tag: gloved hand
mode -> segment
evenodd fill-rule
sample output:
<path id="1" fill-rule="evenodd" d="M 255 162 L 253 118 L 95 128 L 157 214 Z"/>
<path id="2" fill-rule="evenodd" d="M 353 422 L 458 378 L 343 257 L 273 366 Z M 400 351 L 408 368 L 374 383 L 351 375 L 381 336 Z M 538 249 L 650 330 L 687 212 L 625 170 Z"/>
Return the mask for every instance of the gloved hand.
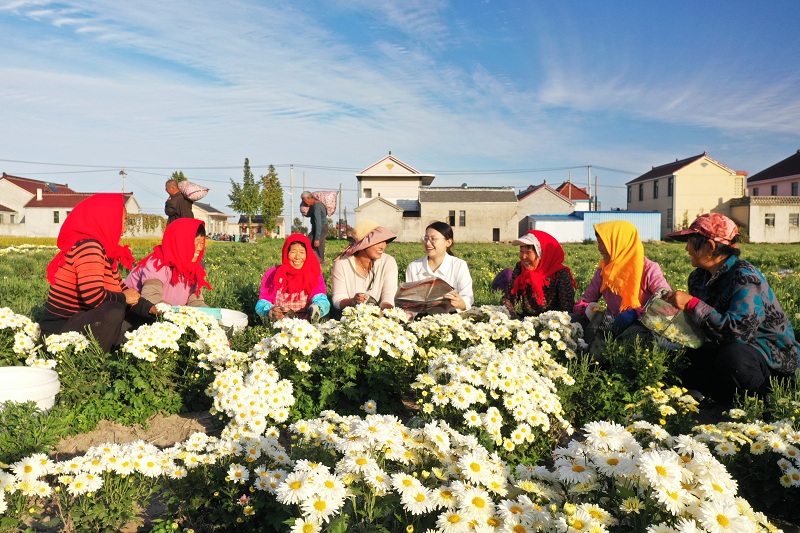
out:
<path id="1" fill-rule="evenodd" d="M 611 327 L 611 333 L 615 336 L 617 336 L 633 324 L 638 319 L 638 315 L 635 309 L 628 309 L 617 316 Z"/>
<path id="2" fill-rule="evenodd" d="M 314 323 L 319 321 L 321 317 L 321 313 L 318 305 L 310 305 L 308 311 L 308 317 L 310 322 Z"/>
<path id="3" fill-rule="evenodd" d="M 596 302 L 589 303 L 584 312 L 585 316 L 591 321 L 596 312 L 597 312 L 601 309 L 601 305 Z"/>

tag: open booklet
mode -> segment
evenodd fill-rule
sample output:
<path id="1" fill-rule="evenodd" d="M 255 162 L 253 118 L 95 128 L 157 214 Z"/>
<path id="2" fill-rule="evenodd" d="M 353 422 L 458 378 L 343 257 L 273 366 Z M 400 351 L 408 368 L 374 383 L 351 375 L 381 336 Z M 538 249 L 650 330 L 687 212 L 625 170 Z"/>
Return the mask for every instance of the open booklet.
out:
<path id="1" fill-rule="evenodd" d="M 395 296 L 395 306 L 414 313 L 422 313 L 433 314 L 448 313 L 456 311 L 449 300 L 443 296 L 455 289 L 441 278 L 432 277 L 417 281 L 401 283 Z"/>

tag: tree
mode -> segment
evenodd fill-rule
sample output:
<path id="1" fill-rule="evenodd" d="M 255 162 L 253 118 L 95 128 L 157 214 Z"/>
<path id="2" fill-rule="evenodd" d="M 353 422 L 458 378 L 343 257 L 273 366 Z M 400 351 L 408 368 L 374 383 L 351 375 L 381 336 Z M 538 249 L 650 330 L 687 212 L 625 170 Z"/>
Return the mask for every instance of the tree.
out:
<path id="1" fill-rule="evenodd" d="M 179 183 L 187 180 L 182 171 L 174 171 L 170 177 L 170 179 L 172 179 Z"/>
<path id="2" fill-rule="evenodd" d="M 298 233 L 307 234 L 308 230 L 306 226 L 303 225 L 303 220 L 297 216 L 293 221 L 291 229 L 291 234 Z"/>
<path id="3" fill-rule="evenodd" d="M 276 226 L 278 216 L 282 213 L 284 205 L 283 196 L 283 191 L 276 171 L 274 165 L 269 165 L 268 173 L 261 176 L 261 205 L 260 212 L 263 217 L 263 223 L 266 233 L 270 234 Z"/>
<path id="4" fill-rule="evenodd" d="M 231 203 L 227 205 L 248 218 L 248 231 L 251 238 L 253 237 L 252 217 L 256 215 L 260 212 L 262 203 L 261 196 L 261 189 L 260 184 L 256 182 L 253 173 L 251 172 L 248 158 L 246 158 L 244 164 L 242 184 L 237 183 L 231 178 L 231 191 L 228 196 Z"/>

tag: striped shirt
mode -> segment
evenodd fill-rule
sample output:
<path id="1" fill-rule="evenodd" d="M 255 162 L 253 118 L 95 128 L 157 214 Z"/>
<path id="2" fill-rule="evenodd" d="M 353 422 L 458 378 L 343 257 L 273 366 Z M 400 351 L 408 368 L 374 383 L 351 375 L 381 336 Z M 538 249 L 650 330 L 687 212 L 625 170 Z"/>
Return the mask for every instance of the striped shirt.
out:
<path id="1" fill-rule="evenodd" d="M 96 240 L 84 240 L 77 243 L 65 255 L 64 262 L 55 273 L 56 283 L 51 285 L 45 305 L 44 319 L 70 318 L 79 312 L 95 308 L 108 301 L 113 301 L 125 303 L 124 286 L 117 268 L 112 266 L 113 262 L 106 256 L 103 246 Z"/>

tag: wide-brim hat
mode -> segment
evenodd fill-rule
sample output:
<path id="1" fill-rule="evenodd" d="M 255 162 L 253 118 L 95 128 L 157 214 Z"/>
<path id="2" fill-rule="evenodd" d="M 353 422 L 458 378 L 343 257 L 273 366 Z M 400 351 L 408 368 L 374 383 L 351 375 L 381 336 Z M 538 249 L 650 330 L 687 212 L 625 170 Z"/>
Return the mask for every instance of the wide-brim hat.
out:
<path id="1" fill-rule="evenodd" d="M 353 233 L 354 242 L 348 246 L 344 253 L 345 256 L 351 256 L 356 252 L 382 242 L 390 242 L 396 239 L 397 235 L 387 228 L 380 226 L 375 222 L 371 220 L 365 220 L 356 225 L 353 229 Z"/>
<path id="2" fill-rule="evenodd" d="M 735 247 L 734 240 L 739 234 L 738 228 L 735 222 L 726 216 L 719 213 L 708 213 L 699 216 L 688 228 L 667 235 L 667 237 L 683 242 L 687 241 L 690 235 L 695 234 L 699 234 L 718 243 Z"/>

